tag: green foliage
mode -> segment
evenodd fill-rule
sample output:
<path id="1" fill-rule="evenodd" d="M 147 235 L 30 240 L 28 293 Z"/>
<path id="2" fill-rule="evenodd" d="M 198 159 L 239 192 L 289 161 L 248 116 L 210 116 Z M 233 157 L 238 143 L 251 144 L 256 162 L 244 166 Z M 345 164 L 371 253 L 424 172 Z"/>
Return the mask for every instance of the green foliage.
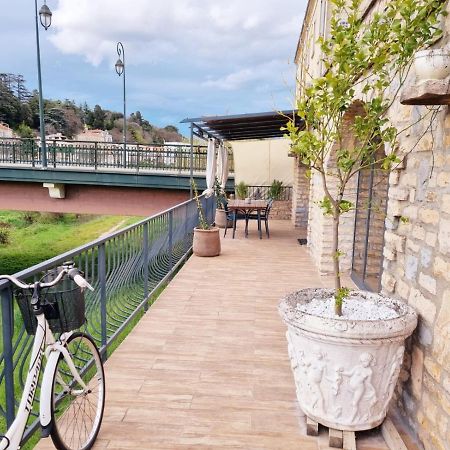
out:
<path id="1" fill-rule="evenodd" d="M 193 191 L 195 200 L 197 205 L 199 221 L 199 228 L 203 230 L 207 230 L 211 229 L 211 227 L 208 223 L 199 197 L 197 188 L 196 183 L 194 179 L 192 179 L 191 184 Z"/>
<path id="2" fill-rule="evenodd" d="M 236 185 L 235 188 L 236 197 L 239 199 L 244 199 L 248 197 L 249 188 L 247 184 L 244 182 L 242 181 Z"/>
<path id="3" fill-rule="evenodd" d="M 4 226 L 0 226 L 0 245 L 5 245 L 9 244 L 10 240 L 10 229 Z"/>
<path id="4" fill-rule="evenodd" d="M 342 308 L 343 302 L 349 295 L 350 293 L 350 289 L 345 287 L 338 288 L 335 294 L 335 306 L 338 308 Z"/>
<path id="5" fill-rule="evenodd" d="M 273 180 L 273 181 L 268 191 L 269 198 L 271 198 L 275 200 L 279 200 L 281 198 L 283 191 L 283 182 L 278 180 Z"/>
<path id="6" fill-rule="evenodd" d="M 437 39 L 442 33 L 438 26 L 445 3 L 438 0 L 392 0 L 386 3 L 385 8 L 375 12 L 368 18 L 361 18 L 362 0 L 331 0 L 330 37 L 319 39 L 322 56 L 323 75 L 316 78 L 306 77 L 304 85 L 300 86 L 300 96 L 297 103 L 298 115 L 307 125 L 302 129 L 291 119 L 285 128 L 292 143 L 292 150 L 302 163 L 319 173 L 326 197 L 318 203 L 324 213 L 333 217 L 335 241 L 332 253 L 337 255 L 339 236 L 339 216 L 351 210 L 355 206 L 344 198 L 348 182 L 361 171 L 376 165 L 387 172 L 400 161 L 398 140 L 400 133 L 388 120 L 387 112 L 396 100 L 408 74 L 415 52 Z M 339 257 L 335 268 L 336 288 L 336 301 L 342 298 L 340 284 Z M 387 149 L 387 153 L 380 151 L 383 147 Z"/>
<path id="7" fill-rule="evenodd" d="M 19 137 L 22 138 L 27 139 L 34 138 L 34 133 L 31 127 L 23 122 L 16 128 L 18 129 L 15 130 Z"/>
<path id="8" fill-rule="evenodd" d="M 216 205 L 217 209 L 224 209 L 224 204 L 225 204 L 227 200 L 225 191 L 222 188 L 217 177 L 215 177 L 214 190 L 216 201 Z"/>

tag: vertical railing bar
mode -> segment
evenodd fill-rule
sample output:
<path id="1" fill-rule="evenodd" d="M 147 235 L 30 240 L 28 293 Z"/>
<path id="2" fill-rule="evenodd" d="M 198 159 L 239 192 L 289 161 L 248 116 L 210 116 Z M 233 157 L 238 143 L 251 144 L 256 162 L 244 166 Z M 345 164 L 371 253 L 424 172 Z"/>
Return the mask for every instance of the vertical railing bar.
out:
<path id="1" fill-rule="evenodd" d="M 102 357 L 105 361 L 107 358 L 107 339 L 106 316 L 106 268 L 105 247 L 104 243 L 99 246 L 98 251 L 98 266 L 100 289 L 100 294 L 101 334 L 102 353 Z"/>
<path id="2" fill-rule="evenodd" d="M 149 262 L 149 224 L 147 221 L 143 226 L 143 262 L 144 292 L 144 299 L 148 298 L 149 292 L 149 266 L 148 268 Z M 148 309 L 148 302 L 146 302 L 144 308 L 146 312 Z"/>
<path id="3" fill-rule="evenodd" d="M 169 272 L 172 271 L 173 265 L 173 209 L 169 211 Z"/>
<path id="4" fill-rule="evenodd" d="M 10 427 L 14 419 L 15 415 L 14 381 L 13 345 L 12 341 L 14 328 L 13 310 L 12 306 L 13 298 L 11 289 L 9 287 L 2 290 L 0 300 L 1 298 L 3 346 L 4 369 L 6 408 L 6 418 L 7 426 Z"/>

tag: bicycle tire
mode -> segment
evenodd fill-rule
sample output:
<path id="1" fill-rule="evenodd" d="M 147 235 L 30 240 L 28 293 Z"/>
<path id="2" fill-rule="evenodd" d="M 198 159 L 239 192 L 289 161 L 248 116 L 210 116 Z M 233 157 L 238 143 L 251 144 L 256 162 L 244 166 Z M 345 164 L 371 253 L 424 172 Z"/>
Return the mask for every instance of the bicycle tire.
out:
<path id="1" fill-rule="evenodd" d="M 94 444 L 100 429 L 103 416 L 105 400 L 105 381 L 103 365 L 100 354 L 92 337 L 85 333 L 76 332 L 67 339 L 66 346 L 79 373 L 84 382 L 90 388 L 86 393 L 72 375 L 62 354 L 60 355 L 53 378 L 52 391 L 52 418 L 51 437 L 55 446 L 59 450 L 90 450 Z"/>

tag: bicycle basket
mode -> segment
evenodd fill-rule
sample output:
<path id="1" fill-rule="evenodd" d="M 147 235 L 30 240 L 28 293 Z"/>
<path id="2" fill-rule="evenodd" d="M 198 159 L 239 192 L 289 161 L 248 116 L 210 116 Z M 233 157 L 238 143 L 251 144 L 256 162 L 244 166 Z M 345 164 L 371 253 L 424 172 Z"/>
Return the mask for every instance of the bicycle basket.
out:
<path id="1" fill-rule="evenodd" d="M 71 331 L 79 328 L 86 322 L 85 311 L 85 305 L 84 294 L 81 290 L 72 280 L 65 278 L 61 283 L 49 289 L 42 289 L 41 294 L 41 305 L 50 328 L 53 333 L 61 333 Z M 31 305 L 32 291 L 19 291 L 16 295 L 17 302 L 19 306 L 27 333 L 31 335 L 35 334 L 37 325 L 37 320 L 33 312 Z"/>

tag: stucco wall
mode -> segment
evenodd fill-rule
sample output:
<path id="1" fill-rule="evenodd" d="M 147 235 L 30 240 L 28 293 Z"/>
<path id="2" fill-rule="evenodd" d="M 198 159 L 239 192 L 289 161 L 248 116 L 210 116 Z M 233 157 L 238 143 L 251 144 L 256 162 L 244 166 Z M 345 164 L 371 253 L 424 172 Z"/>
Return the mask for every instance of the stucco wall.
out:
<path id="1" fill-rule="evenodd" d="M 292 185 L 293 181 L 293 175 L 294 159 L 288 156 L 290 149 L 289 141 L 285 139 L 275 139 L 271 140 L 232 142 L 234 158 L 235 172 L 235 182 L 238 183 L 242 181 L 249 185 L 270 185 L 274 179 L 282 181 L 286 185 Z"/>

